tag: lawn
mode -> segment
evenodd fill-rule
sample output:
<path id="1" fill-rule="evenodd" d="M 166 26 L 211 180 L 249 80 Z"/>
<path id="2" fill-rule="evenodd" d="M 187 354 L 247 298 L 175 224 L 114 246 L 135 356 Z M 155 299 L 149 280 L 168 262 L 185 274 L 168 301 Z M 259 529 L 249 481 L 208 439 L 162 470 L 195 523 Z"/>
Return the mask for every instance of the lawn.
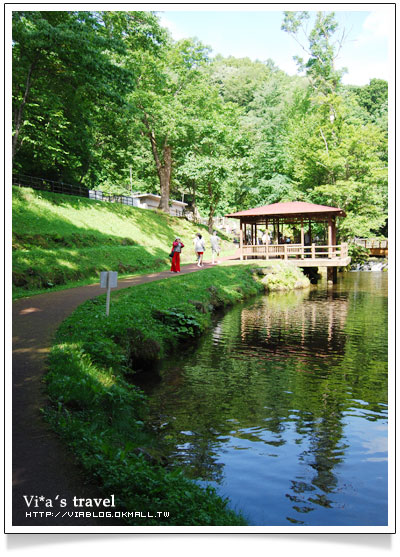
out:
<path id="1" fill-rule="evenodd" d="M 161 212 L 96 201 L 83 198 L 37 191 L 27 188 L 13 187 L 13 298 L 27 296 L 51 290 L 92 283 L 98 280 L 100 271 L 107 270 L 117 270 L 120 277 L 166 270 L 170 264 L 169 254 L 175 236 L 180 236 L 186 247 L 182 253 L 182 264 L 194 262 L 193 241 L 196 232 L 201 232 L 209 246 L 209 233 L 204 226 L 194 224 L 183 218 L 173 217 Z M 226 236 L 222 244 L 222 255 L 233 253 L 235 248 Z M 211 258 L 211 250 L 208 246 L 204 260 Z"/>

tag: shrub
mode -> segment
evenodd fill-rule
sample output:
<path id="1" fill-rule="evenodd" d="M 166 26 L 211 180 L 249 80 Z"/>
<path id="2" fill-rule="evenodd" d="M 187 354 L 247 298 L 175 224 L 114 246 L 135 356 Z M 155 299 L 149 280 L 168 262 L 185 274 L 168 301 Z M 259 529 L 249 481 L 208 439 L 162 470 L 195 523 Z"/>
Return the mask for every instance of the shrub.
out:
<path id="1" fill-rule="evenodd" d="M 351 258 L 352 265 L 353 264 L 362 264 L 366 262 L 369 258 L 369 253 L 368 249 L 361 245 L 353 243 L 350 243 L 348 247 L 348 253 Z"/>

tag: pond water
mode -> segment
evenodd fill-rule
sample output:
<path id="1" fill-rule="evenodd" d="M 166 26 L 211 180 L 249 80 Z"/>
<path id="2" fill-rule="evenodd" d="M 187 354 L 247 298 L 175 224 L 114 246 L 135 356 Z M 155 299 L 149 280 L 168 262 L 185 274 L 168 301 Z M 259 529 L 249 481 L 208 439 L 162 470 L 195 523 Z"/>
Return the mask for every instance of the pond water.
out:
<path id="1" fill-rule="evenodd" d="M 340 276 L 338 284 L 329 289 L 325 282 L 311 290 L 260 296 L 234 308 L 216 319 L 213 327 L 195 347 L 183 351 L 167 363 L 142 388 L 150 395 L 151 421 L 163 440 L 168 457 L 186 470 L 187 475 L 202 484 L 214 486 L 220 495 L 229 498 L 231 507 L 243 513 L 250 525 L 275 526 L 301 525 L 312 526 L 383 526 L 387 523 L 387 273 L 355 272 Z"/>

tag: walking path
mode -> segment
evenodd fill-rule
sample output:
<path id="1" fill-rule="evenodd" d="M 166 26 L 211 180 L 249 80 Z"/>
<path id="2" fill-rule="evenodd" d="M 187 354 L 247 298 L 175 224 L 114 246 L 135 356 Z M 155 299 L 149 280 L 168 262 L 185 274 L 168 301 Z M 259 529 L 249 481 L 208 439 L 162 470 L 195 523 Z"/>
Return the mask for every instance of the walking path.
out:
<path id="1" fill-rule="evenodd" d="M 58 505 L 53 508 L 44 508 L 43 501 L 36 509 L 33 502 L 28 509 L 24 496 L 43 496 L 47 499 L 66 499 L 68 503 L 67 511 L 72 511 L 73 497 L 82 498 L 92 498 L 100 496 L 96 487 L 84 483 L 82 472 L 72 456 L 59 439 L 42 418 L 40 410 L 47 402 L 43 382 L 46 358 L 50 349 L 52 337 L 63 320 L 78 306 L 89 299 L 105 293 L 98 285 L 90 285 L 17 300 L 13 303 L 13 367 L 12 396 L 13 526 L 104 526 L 106 522 L 102 519 L 46 516 L 33 513 L 40 511 L 58 511 Z M 183 265 L 180 275 L 174 275 L 169 271 L 138 276 L 119 280 L 117 290 L 135 285 L 194 272 L 202 270 L 195 264 Z M 209 268 L 213 265 L 205 263 L 204 268 Z M 224 259 L 236 259 L 235 255 Z"/>

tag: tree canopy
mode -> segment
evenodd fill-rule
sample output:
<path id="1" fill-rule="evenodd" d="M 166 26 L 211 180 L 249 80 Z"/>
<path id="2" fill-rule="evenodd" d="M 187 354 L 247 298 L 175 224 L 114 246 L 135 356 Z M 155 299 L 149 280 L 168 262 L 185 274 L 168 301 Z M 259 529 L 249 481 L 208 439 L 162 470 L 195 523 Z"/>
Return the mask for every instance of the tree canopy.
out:
<path id="1" fill-rule="evenodd" d="M 259 205 L 290 200 L 301 200 L 340 206 L 349 216 L 341 223 L 339 232 L 343 237 L 378 234 L 383 230 L 387 216 L 387 152 L 388 86 L 385 80 L 373 79 L 365 86 L 344 86 L 341 80 L 345 70 L 334 65 L 346 35 L 337 24 L 334 13 L 318 12 L 313 20 L 309 12 L 285 12 L 281 28 L 300 43 L 305 56 L 296 58 L 300 75 L 290 76 L 278 68 L 271 58 L 261 61 L 218 56 L 212 58 L 208 48 L 195 39 L 173 40 L 154 12 L 13 11 L 13 150 L 13 172 L 55 179 L 116 193 L 129 193 L 131 173 L 134 191 L 157 193 L 161 195 L 160 209 L 168 211 L 170 197 L 184 197 L 207 218 L 211 228 L 213 216 Z"/>

